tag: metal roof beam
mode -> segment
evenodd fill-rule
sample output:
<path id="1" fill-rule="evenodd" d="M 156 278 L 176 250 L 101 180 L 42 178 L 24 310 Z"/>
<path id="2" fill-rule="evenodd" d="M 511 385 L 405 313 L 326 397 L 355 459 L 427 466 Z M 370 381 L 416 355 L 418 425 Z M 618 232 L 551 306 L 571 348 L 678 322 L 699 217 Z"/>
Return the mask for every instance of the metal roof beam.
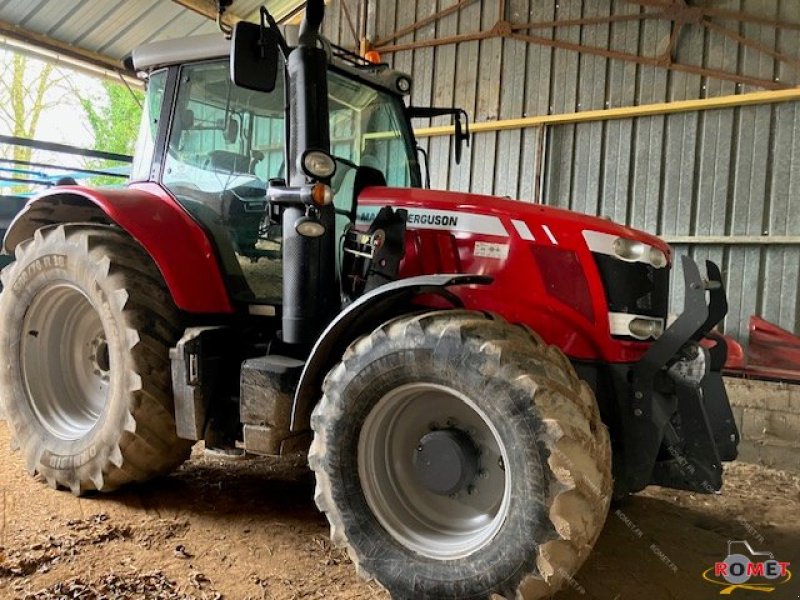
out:
<path id="1" fill-rule="evenodd" d="M 0 20 L 0 36 L 4 36 L 44 50 L 52 54 L 63 56 L 78 61 L 84 62 L 104 70 L 108 70 L 127 75 L 134 76 L 132 72 L 126 70 L 120 62 L 110 57 L 82 48 L 77 47 L 58 40 L 23 28 L 8 22 Z"/>
<path id="2" fill-rule="evenodd" d="M 202 16 L 210 19 L 216 21 L 219 13 L 216 0 L 171 0 L 175 3 Z M 223 23 L 229 26 L 233 26 L 237 22 L 244 19 L 236 14 L 229 9 L 225 11 L 222 19 Z"/>
<path id="3" fill-rule="evenodd" d="M 305 0 L 264 0 L 267 7 L 279 23 L 290 22 L 304 10 L 306 4 Z M 200 15 L 215 21 L 218 15 L 218 8 L 216 0 L 171 0 L 175 3 Z M 223 21 L 227 26 L 232 26 L 237 22 L 243 20 L 258 20 L 260 7 L 247 14 L 239 14 L 228 8 L 224 14 Z M 325 0 L 325 4 L 330 4 L 330 0 Z"/>

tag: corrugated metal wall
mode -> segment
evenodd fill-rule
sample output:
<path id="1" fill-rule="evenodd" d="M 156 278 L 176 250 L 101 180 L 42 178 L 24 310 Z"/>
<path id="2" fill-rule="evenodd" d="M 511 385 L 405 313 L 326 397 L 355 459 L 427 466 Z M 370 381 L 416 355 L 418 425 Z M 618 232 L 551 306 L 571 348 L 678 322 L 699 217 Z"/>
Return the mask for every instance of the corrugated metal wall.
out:
<path id="1" fill-rule="evenodd" d="M 546 135 L 538 128 L 476 134 L 471 150 L 459 167 L 454 164 L 446 136 L 421 141 L 430 153 L 432 186 L 506 195 L 526 201 L 538 200 L 592 214 L 602 215 L 665 236 L 712 235 L 800 235 L 800 102 L 547 127 Z M 464 106 L 477 122 L 717 96 L 754 91 L 740 84 L 511 40 L 491 39 L 385 55 L 394 67 L 411 73 L 415 79 L 414 103 Z M 721 262 L 727 281 L 731 307 L 725 330 L 745 341 L 748 317 L 755 313 L 800 333 L 799 281 L 800 246 L 692 245 L 676 246 L 676 251 Z M 677 61 L 763 78 L 800 83 L 800 69 L 783 66 L 766 53 L 745 48 L 728 38 L 692 25 L 681 33 Z M 557 30 L 558 39 L 653 57 L 668 45 L 672 27 L 665 21 L 647 20 Z M 620 0 L 511 0 L 506 3 L 506 18 L 515 22 L 544 21 L 639 12 L 641 8 Z M 379 38 L 456 3 L 456 0 L 372 0 L 365 27 Z M 397 44 L 489 29 L 498 21 L 500 2 L 480 1 L 396 40 Z M 800 3 L 796 0 L 728 0 L 713 6 L 800 24 Z M 778 51 L 800 57 L 800 32 L 746 24 L 738 32 Z M 336 0 L 329 11 L 328 36 L 352 47 L 355 38 Z M 358 34 L 365 3 L 346 0 Z M 675 299 L 683 292 L 677 285 Z"/>

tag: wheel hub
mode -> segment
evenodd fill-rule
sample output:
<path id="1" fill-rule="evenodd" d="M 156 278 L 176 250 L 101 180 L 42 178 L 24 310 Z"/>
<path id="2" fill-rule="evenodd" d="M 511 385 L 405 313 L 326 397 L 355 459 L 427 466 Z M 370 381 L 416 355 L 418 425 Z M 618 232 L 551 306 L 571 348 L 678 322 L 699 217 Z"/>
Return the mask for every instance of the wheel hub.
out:
<path id="1" fill-rule="evenodd" d="M 84 292 L 70 283 L 58 281 L 40 290 L 29 306 L 23 326 L 24 333 L 20 342 L 20 354 L 23 379 L 26 387 L 28 401 L 40 424 L 54 436 L 62 440 L 71 441 L 81 439 L 98 423 L 105 409 L 110 387 L 112 362 L 105 330 L 100 315 Z"/>
<path id="2" fill-rule="evenodd" d="M 497 429 L 478 404 L 466 395 L 449 386 L 424 382 L 410 382 L 392 389 L 379 399 L 363 423 L 359 437 L 358 458 L 359 477 L 366 502 L 375 517 L 397 542 L 419 554 L 440 560 L 451 560 L 468 556 L 489 542 L 501 528 L 509 512 L 510 490 L 507 454 Z"/>
<path id="3" fill-rule="evenodd" d="M 426 489 L 438 495 L 451 496 L 471 487 L 478 472 L 479 452 L 469 435 L 456 429 L 448 429 L 429 432 L 420 439 L 413 462 L 417 478 Z"/>
<path id="4" fill-rule="evenodd" d="M 110 364 L 109 351 L 107 342 L 103 333 L 94 339 L 91 344 L 91 351 L 89 359 L 93 364 L 93 368 L 94 374 L 107 381 L 109 377 Z"/>

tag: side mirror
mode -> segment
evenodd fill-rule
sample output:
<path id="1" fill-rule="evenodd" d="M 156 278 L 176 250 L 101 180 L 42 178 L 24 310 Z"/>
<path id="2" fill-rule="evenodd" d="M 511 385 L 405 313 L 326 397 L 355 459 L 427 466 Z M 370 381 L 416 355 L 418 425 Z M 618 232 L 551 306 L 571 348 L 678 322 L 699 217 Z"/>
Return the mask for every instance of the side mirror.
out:
<path id="1" fill-rule="evenodd" d="M 430 184 L 429 157 L 428 153 L 425 149 L 418 145 L 417 144 L 416 150 L 418 155 L 422 157 L 422 163 L 424 167 L 423 176 L 423 183 L 425 189 L 430 189 L 431 185 Z"/>
<path id="2" fill-rule="evenodd" d="M 239 131 L 239 122 L 232 116 L 228 118 L 227 123 L 223 130 L 223 138 L 226 143 L 231 144 L 235 143 L 238 139 Z"/>
<path id="3" fill-rule="evenodd" d="M 267 28 L 262 25 L 241 21 L 235 25 L 232 35 L 230 61 L 231 80 L 237 86 L 251 90 L 270 93 L 275 89 L 278 71 L 280 42 L 276 33 L 272 28 Z"/>
<path id="4" fill-rule="evenodd" d="M 408 118 L 430 118 L 447 115 L 452 116 L 454 123 L 454 151 L 456 164 L 460 164 L 463 154 L 463 147 L 465 143 L 469 146 L 471 137 L 469 129 L 469 117 L 465 110 L 459 108 L 421 107 L 411 106 L 407 108 Z"/>
<path id="5" fill-rule="evenodd" d="M 471 135 L 469 129 L 469 119 L 467 113 L 462 110 L 454 114 L 454 137 L 455 149 L 454 149 L 456 164 L 460 164 L 463 154 L 464 143 L 469 148 Z M 464 122 L 462 126 L 462 116 L 464 118 Z"/>

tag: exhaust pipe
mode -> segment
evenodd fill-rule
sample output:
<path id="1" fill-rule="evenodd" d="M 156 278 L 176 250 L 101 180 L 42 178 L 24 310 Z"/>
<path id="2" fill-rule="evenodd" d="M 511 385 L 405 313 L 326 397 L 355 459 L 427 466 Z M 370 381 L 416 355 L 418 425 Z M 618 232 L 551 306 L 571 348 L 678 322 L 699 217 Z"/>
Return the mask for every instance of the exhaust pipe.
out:
<path id="1" fill-rule="evenodd" d="M 291 344 L 310 345 L 315 341 L 321 331 L 340 309 L 340 297 L 336 280 L 335 247 L 335 208 L 331 205 L 316 207 L 316 218 L 325 228 L 325 234 L 315 238 L 301 236 L 295 229 L 295 224 L 306 215 L 306 209 L 296 206 L 286 207 L 283 216 L 283 292 L 282 335 L 285 342 Z M 313 183 L 300 164 L 303 154 L 309 150 L 321 150 L 330 154 L 330 143 L 327 75 L 328 58 L 326 52 L 317 45 L 325 8 L 323 0 L 309 0 L 299 34 L 298 46 L 291 51 L 287 59 L 287 102 L 289 109 L 286 167 L 288 186 L 297 187 Z"/>
<path id="2" fill-rule="evenodd" d="M 315 47 L 316 43 L 323 20 L 325 11 L 324 0 L 307 1 L 304 18 L 300 25 L 299 38 L 299 46 Z"/>

